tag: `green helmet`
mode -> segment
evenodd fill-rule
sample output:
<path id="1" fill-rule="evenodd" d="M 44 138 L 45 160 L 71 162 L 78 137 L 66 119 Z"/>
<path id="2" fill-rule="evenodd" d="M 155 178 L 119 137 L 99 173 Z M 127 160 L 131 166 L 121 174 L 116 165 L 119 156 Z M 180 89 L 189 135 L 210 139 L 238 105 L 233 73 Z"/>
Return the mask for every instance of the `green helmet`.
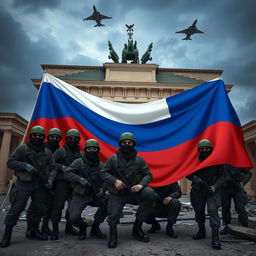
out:
<path id="1" fill-rule="evenodd" d="M 85 142 L 84 147 L 84 148 L 91 147 L 95 147 L 100 148 L 98 141 L 94 139 L 89 139 Z"/>
<path id="2" fill-rule="evenodd" d="M 119 139 L 119 143 L 123 140 L 131 140 L 135 143 L 136 143 L 135 138 L 133 134 L 129 132 L 125 132 L 121 134 Z"/>
<path id="3" fill-rule="evenodd" d="M 204 139 L 200 141 L 199 142 L 197 146 L 198 149 L 202 147 L 209 147 L 213 148 L 212 144 L 209 140 L 205 139 Z"/>
<path id="4" fill-rule="evenodd" d="M 56 128 L 51 128 L 48 132 L 48 136 L 53 135 L 57 135 L 61 137 L 62 137 L 62 133 L 60 129 Z"/>
<path id="5" fill-rule="evenodd" d="M 67 131 L 66 136 L 67 137 L 71 136 L 75 136 L 80 138 L 80 132 L 78 130 L 74 129 L 71 129 Z"/>
<path id="6" fill-rule="evenodd" d="M 45 136 L 46 135 L 44 127 L 40 126 L 33 126 L 30 132 L 30 136 L 32 134 L 43 134 Z"/>

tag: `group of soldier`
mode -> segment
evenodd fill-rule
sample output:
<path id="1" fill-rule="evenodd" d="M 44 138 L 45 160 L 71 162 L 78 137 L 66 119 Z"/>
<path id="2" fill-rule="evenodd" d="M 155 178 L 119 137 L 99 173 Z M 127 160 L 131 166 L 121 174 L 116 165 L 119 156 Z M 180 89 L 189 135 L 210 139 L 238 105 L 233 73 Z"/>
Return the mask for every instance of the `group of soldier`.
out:
<path id="1" fill-rule="evenodd" d="M 13 170 L 17 180 L 11 190 L 10 197 L 11 207 L 5 219 L 5 230 L 0 243 L 0 247 L 4 248 L 10 245 L 13 228 L 16 224 L 30 197 L 31 200 L 27 212 L 27 229 L 25 234 L 28 239 L 47 240 L 49 235 L 51 240 L 59 240 L 59 224 L 66 201 L 68 205 L 65 216 L 66 220 L 65 233 L 76 235 L 83 241 L 86 237 L 87 224 L 81 217 L 83 210 L 89 205 L 97 208 L 90 232 L 91 237 L 106 239 L 106 234 L 101 232 L 100 225 L 106 218 L 109 226 L 108 248 L 115 248 L 118 243 L 117 225 L 119 224 L 123 209 L 127 203 L 138 205 L 135 221 L 132 230 L 132 237 L 138 241 L 149 242 L 149 234 L 162 230 L 157 218 L 167 218 L 166 235 L 175 239 L 177 235 L 173 228 L 181 209 L 181 204 L 179 200 L 181 196 L 181 190 L 178 182 L 159 187 L 149 187 L 153 177 L 145 160 L 137 154 L 135 136 L 128 131 L 120 135 L 119 148 L 115 154 L 109 157 L 103 165 L 99 157 L 100 146 L 97 140 L 93 139 L 87 140 L 84 145 L 84 151 L 80 150 L 79 143 L 81 138 L 79 130 L 71 129 L 67 131 L 64 144 L 61 148 L 62 132 L 57 128 L 49 129 L 47 136 L 47 142 L 44 142 L 47 135 L 43 126 L 34 126 L 30 131 L 28 142 L 19 146 L 11 155 L 7 163 L 8 167 Z M 251 172 L 245 169 L 226 165 L 214 165 L 199 170 L 186 177 L 193 182 L 190 197 L 195 213 L 195 219 L 200 230 L 192 237 L 197 240 L 206 238 L 205 223 L 206 218 L 205 213 L 206 204 L 212 231 L 212 247 L 220 250 L 221 246 L 219 237 L 220 221 L 218 209 L 222 204 L 222 215 L 225 226 L 220 233 L 224 234 L 228 232 L 227 226 L 231 221 L 230 207 L 232 197 L 242 226 L 248 226 L 248 216 L 245 210 L 246 198 L 242 187 L 251 179 Z M 214 150 L 212 143 L 207 139 L 199 141 L 197 148 L 199 161 L 204 161 Z M 142 228 L 143 222 L 151 224 L 151 228 L 145 233 Z M 49 227 L 49 219 L 52 223 L 52 231 Z"/>

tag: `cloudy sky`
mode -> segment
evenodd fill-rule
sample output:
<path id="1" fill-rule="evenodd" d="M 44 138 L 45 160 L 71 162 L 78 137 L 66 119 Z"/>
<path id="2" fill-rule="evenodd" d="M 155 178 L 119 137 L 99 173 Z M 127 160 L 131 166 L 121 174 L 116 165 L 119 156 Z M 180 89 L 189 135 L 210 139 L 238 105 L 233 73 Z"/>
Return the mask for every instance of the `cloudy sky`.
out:
<path id="1" fill-rule="evenodd" d="M 222 77 L 226 84 L 234 84 L 230 97 L 242 124 L 256 119 L 256 13 L 256 0 L 224 0 L 220 1 L 208 0 L 71 0 L 0 0 L 0 7 L 0 107 L 0 112 L 14 112 L 29 120 L 36 99 L 37 91 L 32 85 L 31 78 L 40 78 L 42 74 L 41 64 L 80 65 L 92 65 L 101 66 L 105 62 L 109 62 L 107 40 L 111 41 L 116 52 L 120 55 L 124 44 L 127 40 L 127 36 L 125 24 L 134 24 L 134 38 L 138 43 L 140 55 L 144 53 L 149 43 L 153 41 L 152 61 L 147 63 L 157 64 L 163 68 L 216 69 L 224 70 Z M 106 27 L 94 27 L 94 21 L 84 21 L 81 19 L 91 15 L 93 4 L 103 14 L 114 18 L 101 21 Z M 175 31 L 184 29 L 190 25 L 198 18 L 197 27 L 206 33 L 193 35 L 191 41 L 180 40 L 185 36 L 181 34 L 175 34 Z"/>

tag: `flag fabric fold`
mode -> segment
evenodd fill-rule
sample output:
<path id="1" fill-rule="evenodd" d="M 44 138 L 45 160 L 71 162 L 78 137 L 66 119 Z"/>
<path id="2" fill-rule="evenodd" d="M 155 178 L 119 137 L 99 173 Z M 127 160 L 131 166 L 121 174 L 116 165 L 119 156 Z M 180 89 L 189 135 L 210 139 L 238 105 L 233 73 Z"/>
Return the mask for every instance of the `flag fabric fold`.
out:
<path id="1" fill-rule="evenodd" d="M 136 148 L 138 152 L 147 162 L 153 175 L 151 186 L 161 186 L 179 180 L 197 170 L 210 165 L 229 164 L 240 167 L 252 168 L 252 164 L 245 148 L 243 134 L 240 122 L 230 101 L 222 80 L 211 81 L 179 94 L 165 99 L 139 104 L 129 104 L 114 102 L 91 95 L 45 72 L 42 81 L 28 131 L 35 125 L 42 125 L 47 130 L 54 127 L 60 128 L 65 136 L 67 130 L 73 128 L 78 129 L 81 133 L 81 148 L 87 139 L 94 138 L 99 141 L 101 147 L 100 156 L 104 161 L 119 148 L 118 142 L 120 134 L 124 132 L 132 132 L 136 138 Z M 203 162 L 198 161 L 196 148 L 198 142 L 202 139 L 208 139 L 212 142 L 214 149 L 211 155 Z"/>

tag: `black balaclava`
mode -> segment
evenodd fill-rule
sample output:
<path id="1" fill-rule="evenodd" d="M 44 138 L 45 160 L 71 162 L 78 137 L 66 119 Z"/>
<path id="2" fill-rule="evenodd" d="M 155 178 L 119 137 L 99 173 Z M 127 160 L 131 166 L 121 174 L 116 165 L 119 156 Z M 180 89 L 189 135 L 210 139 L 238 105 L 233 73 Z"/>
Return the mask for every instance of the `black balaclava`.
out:
<path id="1" fill-rule="evenodd" d="M 95 151 L 87 152 L 85 149 L 85 154 L 87 158 L 92 160 L 97 159 L 98 159 L 98 152 L 100 151 L 93 152 Z"/>
<path id="2" fill-rule="evenodd" d="M 74 139 L 70 138 L 72 137 L 67 137 L 67 145 L 72 149 L 76 148 L 77 147 L 80 140 L 81 139 L 77 137 Z"/>
<path id="3" fill-rule="evenodd" d="M 134 146 L 136 145 L 120 145 L 121 152 L 122 151 L 125 153 L 129 153 L 133 151 L 134 150 Z"/>
<path id="4" fill-rule="evenodd" d="M 200 153 L 199 156 L 199 160 L 202 161 L 206 159 L 212 152 L 212 150 L 208 151 L 198 152 Z"/>
<path id="5" fill-rule="evenodd" d="M 39 146 L 39 147 L 43 145 L 44 138 L 32 138 L 32 136 L 30 136 L 30 142 L 35 146 Z"/>

